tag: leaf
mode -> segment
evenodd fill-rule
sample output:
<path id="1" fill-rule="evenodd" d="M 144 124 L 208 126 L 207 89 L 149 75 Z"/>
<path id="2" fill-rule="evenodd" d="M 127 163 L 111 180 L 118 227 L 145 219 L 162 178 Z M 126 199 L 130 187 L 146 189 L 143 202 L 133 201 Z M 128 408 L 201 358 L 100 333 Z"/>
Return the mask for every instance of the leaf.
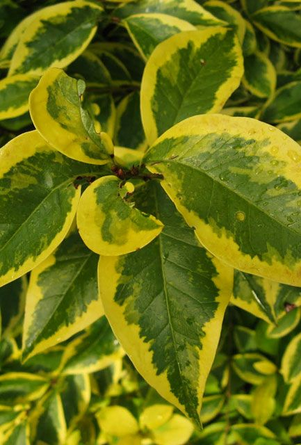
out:
<path id="1" fill-rule="evenodd" d="M 129 435 L 133 435 L 139 431 L 139 427 L 137 421 L 129 410 L 121 406 L 116 405 L 106 407 L 96 413 L 96 417 L 100 427 L 102 431 L 106 433 L 114 436 L 121 437 Z M 116 423 L 116 419 L 118 419 L 118 423 Z"/>
<path id="2" fill-rule="evenodd" d="M 111 81 L 111 77 L 109 72 L 103 63 L 93 52 L 87 50 L 79 56 L 68 68 L 68 73 L 73 76 L 80 77 L 85 81 L 88 86 L 94 86 L 98 87 L 109 88 Z"/>
<path id="3" fill-rule="evenodd" d="M 257 118 L 260 113 L 260 109 L 256 106 L 236 106 L 238 107 L 232 106 L 234 107 L 226 107 L 221 110 L 221 113 L 230 116 L 239 117 L 250 117 Z"/>
<path id="4" fill-rule="evenodd" d="M 37 84 L 39 79 L 38 77 L 26 74 L 22 74 L 3 78 L 5 79 L 0 80 L 0 120 L 13 118 L 21 115 L 25 113 L 29 108 L 28 101 L 29 95 L 32 90 Z"/>
<path id="5" fill-rule="evenodd" d="M 301 159 L 301 147 L 277 129 L 259 121 L 247 118 L 230 117 L 223 115 L 193 116 L 166 132 L 149 150 L 144 160 L 149 170 L 153 173 L 162 174 L 164 178 L 160 183 L 190 226 L 194 227 L 201 243 L 214 255 L 237 269 L 294 286 L 301 286 L 301 228 L 300 224 L 301 204 L 301 184 L 297 161 Z"/>
<path id="6" fill-rule="evenodd" d="M 289 388 L 284 404 L 282 415 L 285 416 L 289 416 L 295 414 L 301 413 L 301 380 L 300 376 L 294 380 L 289 387 Z"/>
<path id="7" fill-rule="evenodd" d="M 116 116 L 115 131 L 114 139 L 115 145 L 143 151 L 147 148 L 147 143 L 142 124 L 140 112 L 140 94 L 137 92 L 133 92 L 124 97 L 122 101 L 118 104 Z"/>
<path id="8" fill-rule="evenodd" d="M 7 336 L 12 337 L 17 329 L 20 328 L 20 322 L 23 316 L 25 303 L 25 296 L 27 288 L 27 281 L 26 277 L 23 277 L 10 283 L 0 288 L 0 304 L 1 314 L 2 334 L 2 338 Z"/>
<path id="9" fill-rule="evenodd" d="M 54 254 L 50 255 L 47 259 L 32 271 L 26 299 L 25 318 L 23 336 L 23 360 L 32 356 L 71 337 L 91 324 L 103 315 L 102 304 L 98 296 L 97 277 L 97 270 L 98 256 L 86 248 L 78 234 L 74 233 L 63 242 Z"/>
<path id="10" fill-rule="evenodd" d="M 236 394 L 232 396 L 232 402 L 239 413 L 240 414 L 247 419 L 250 420 L 253 418 L 252 411 L 251 412 L 252 396 L 249 394 Z"/>
<path id="11" fill-rule="evenodd" d="M 276 123 L 290 121 L 294 119 L 298 119 L 301 117 L 301 113 L 300 109 L 301 103 L 300 97 L 301 91 L 301 81 L 296 81 L 288 84 L 280 88 L 276 91 L 275 95 L 266 105 L 261 118 L 267 122 Z"/>
<path id="12" fill-rule="evenodd" d="M 277 445 L 278 441 L 272 441 L 270 444 L 270 439 L 276 439 L 275 435 L 266 427 L 253 424 L 239 424 L 231 426 L 231 430 L 234 434 L 234 436 L 240 445 L 255 445 L 256 439 L 263 439 L 266 445 Z"/>
<path id="13" fill-rule="evenodd" d="M 82 97 L 85 87 L 84 81 L 74 79 L 68 76 L 61 70 L 54 68 L 50 68 L 43 76 L 38 85 L 32 92 L 30 96 L 30 111 L 31 117 L 36 128 L 46 141 L 52 146 L 62 153 L 71 158 L 83 162 L 87 162 L 93 164 L 105 164 L 109 162 L 109 156 L 113 151 L 113 145 L 111 139 L 106 133 L 102 132 L 98 134 L 95 129 L 93 120 L 82 104 Z"/>
<path id="14" fill-rule="evenodd" d="M 29 435 L 30 433 L 28 424 L 24 422 L 18 424 L 13 430 L 9 430 L 4 436 L 1 440 L 2 445 L 30 445 L 30 439 Z"/>
<path id="15" fill-rule="evenodd" d="M 161 13 L 173 16 L 183 20 L 185 20 L 196 26 L 218 26 L 224 23 L 215 17 L 194 1 L 190 0 L 166 0 L 163 2 L 159 2 L 156 0 L 140 0 L 139 2 L 131 3 L 126 5 L 122 5 L 114 11 L 114 15 L 120 18 L 125 18 L 135 14 L 154 13 Z"/>
<path id="16" fill-rule="evenodd" d="M 277 387 L 277 379 L 275 375 L 273 375 L 266 378 L 260 385 L 256 387 L 252 395 L 252 410 L 253 416 L 257 424 L 262 425 L 266 424 L 273 414 L 275 409 L 276 403 L 275 398 Z"/>
<path id="17" fill-rule="evenodd" d="M 256 336 L 256 332 L 253 330 L 249 328 L 242 326 L 235 326 L 234 331 L 234 338 L 236 346 L 239 352 L 246 352 L 255 351 L 257 348 Z"/>
<path id="18" fill-rule="evenodd" d="M 242 47 L 244 56 L 249 56 L 255 52 L 257 48 L 257 44 L 255 31 L 252 24 L 249 21 L 245 20 L 245 24 L 246 28 L 243 42 Z"/>
<path id="19" fill-rule="evenodd" d="M 167 422 L 171 418 L 174 409 L 172 405 L 166 404 L 162 404 L 156 403 L 152 405 L 147 407 L 146 407 L 140 415 L 139 422 L 141 429 L 153 430 L 161 426 Z"/>
<path id="20" fill-rule="evenodd" d="M 198 424 L 202 397 L 206 380 L 213 361 L 217 346 L 224 312 L 229 300 L 232 287 L 232 270 L 207 254 L 197 241 L 192 231 L 184 222 L 172 204 L 160 188 L 154 185 L 140 196 L 142 210 L 149 211 L 153 209 L 164 224 L 163 232 L 148 246 L 127 256 L 115 257 L 101 257 L 99 264 L 99 288 L 105 311 L 114 332 L 140 374 L 160 395 L 183 411 Z"/>
<path id="21" fill-rule="evenodd" d="M 0 403 L 3 405 L 13 405 L 21 403 L 27 403 L 38 399 L 44 394 L 48 387 L 49 383 L 47 379 L 43 377 L 27 373 L 19 372 L 8 372 L 0 376 Z"/>
<path id="22" fill-rule="evenodd" d="M 146 13 L 142 14 L 138 14 L 132 15 L 123 20 L 133 42 L 141 54 L 145 61 L 148 59 L 153 51 L 159 43 L 165 40 L 173 35 L 183 31 L 196 30 L 196 28 L 188 22 L 186 21 L 170 15 L 158 13 Z"/>
<path id="23" fill-rule="evenodd" d="M 80 188 L 76 189 L 73 185 L 73 181 L 80 175 L 100 173 L 99 166 L 92 171 L 92 166 L 76 162 L 64 157 L 58 152 L 50 147 L 37 132 L 33 131 L 19 136 L 10 142 L 0 150 L 0 192 L 3 197 L 0 204 L 0 219 L 1 223 L 0 238 L 0 286 L 10 282 L 25 274 L 47 258 L 62 241 L 68 232 L 74 218 L 80 196 Z"/>
<path id="24" fill-rule="evenodd" d="M 124 353 L 116 339 L 105 317 L 102 317 L 101 319 L 95 322 L 85 334 L 72 341 L 67 347 L 65 351 L 65 354 L 67 361 L 62 372 L 64 375 L 69 374 L 93 373 L 101 370 L 109 366 L 117 360 L 123 357 Z"/>
<path id="25" fill-rule="evenodd" d="M 278 320 L 276 326 L 270 326 L 267 331 L 267 333 L 268 337 L 273 338 L 280 338 L 290 333 L 298 324 L 300 320 L 301 316 L 301 314 L 300 309 L 294 309 L 284 314 Z"/>
<path id="26" fill-rule="evenodd" d="M 218 394 L 217 395 L 207 396 L 209 397 L 204 397 L 200 417 L 202 422 L 206 423 L 209 422 L 215 418 L 220 412 L 222 408 L 225 401 L 225 399 L 224 395 Z"/>
<path id="27" fill-rule="evenodd" d="M 290 424 L 289 431 L 289 436 L 292 437 L 299 437 L 301 434 L 301 414 L 297 414 L 293 419 L 292 423 Z"/>
<path id="28" fill-rule="evenodd" d="M 60 3 L 41 10 L 37 16 L 33 20 L 28 23 L 26 29 L 22 35 L 12 58 L 9 75 L 30 73 L 31 74 L 40 75 L 52 66 L 59 68 L 63 68 L 69 64 L 79 56 L 89 44 L 97 29 L 96 25 L 103 12 L 101 7 L 93 3 L 82 0 L 73 1 Z"/>
<path id="29" fill-rule="evenodd" d="M 11 430 L 16 424 L 16 423 L 24 418 L 24 414 L 23 407 L 14 406 L 7 406 L 1 405 L 0 408 L 0 439 L 2 439 L 3 434 L 9 430 Z"/>
<path id="30" fill-rule="evenodd" d="M 100 60 L 106 68 L 110 76 L 111 81 L 111 85 L 116 86 L 128 86 L 137 85 L 137 83 L 133 82 L 132 78 L 130 73 L 123 63 L 113 54 L 109 51 L 102 47 L 97 46 L 96 52 L 94 46 L 94 51 L 97 55 Z"/>
<path id="31" fill-rule="evenodd" d="M 300 359 L 301 351 L 301 334 L 298 334 L 291 340 L 285 350 L 284 354 L 282 358 L 281 368 L 281 372 L 286 382 L 291 382 L 300 376 L 301 372 L 301 363 Z"/>
<path id="32" fill-rule="evenodd" d="M 272 96 L 275 90 L 276 84 L 276 72 L 274 66 L 265 54 L 260 52 L 256 52 L 249 56 L 244 58 L 245 73 L 243 79 L 243 84 L 247 90 L 248 90 L 254 95 L 261 98 L 270 97 Z"/>
<path id="33" fill-rule="evenodd" d="M 90 382 L 89 375 L 85 374 L 81 374 L 77 375 L 70 375 L 65 377 L 63 389 L 60 395 L 62 400 L 66 422 L 69 430 L 73 428 L 77 425 L 79 421 L 87 410 L 90 402 L 91 394 L 91 387 Z"/>
<path id="34" fill-rule="evenodd" d="M 114 255 L 123 255 L 127 253 L 132 252 L 145 246 L 158 236 L 162 229 L 162 223 L 152 215 L 148 215 L 131 206 L 126 200 L 127 190 L 127 183 L 122 188 L 121 181 L 115 176 L 107 176 L 94 182 L 84 193 L 80 201 L 77 217 L 77 222 L 80 235 L 87 246 L 93 251 L 101 255 L 109 256 Z"/>
<path id="35" fill-rule="evenodd" d="M 239 39 L 240 43 L 243 43 L 246 27 L 244 20 L 240 13 L 229 5 L 222 1 L 214 0 L 209 0 L 204 3 L 204 8 L 216 17 L 222 21 L 228 23 L 237 34 Z"/>
<path id="36" fill-rule="evenodd" d="M 93 110 L 93 114 L 94 120 L 100 124 L 101 130 L 108 134 L 112 139 L 113 137 L 115 123 L 116 113 L 114 101 L 112 95 L 107 93 L 102 94 L 89 95 L 89 101 L 91 102 Z"/>
<path id="37" fill-rule="evenodd" d="M 187 419 L 181 415 L 175 414 L 169 421 L 155 430 L 152 431 L 152 435 L 156 444 L 161 445 L 183 445 L 187 443 L 193 432 L 194 428 L 192 423 Z"/>
<path id="38" fill-rule="evenodd" d="M 254 13 L 252 17 L 256 26 L 270 38 L 286 45 L 294 47 L 301 47 L 301 18 L 299 14 L 284 6 L 275 6 L 266 7 Z"/>
<path id="39" fill-rule="evenodd" d="M 32 414 L 31 427 L 32 429 L 31 436 L 35 443 L 45 443 L 58 444 L 65 443 L 66 435 L 66 425 L 62 403 L 60 396 L 56 391 L 53 391 L 41 399 L 33 410 Z"/>
<path id="40" fill-rule="evenodd" d="M 134 166 L 140 167 L 139 166 L 141 165 L 143 157 L 144 157 L 144 152 L 142 151 L 127 148 L 123 147 L 114 147 L 114 159 L 117 165 L 130 169 Z"/>
<path id="41" fill-rule="evenodd" d="M 195 31 L 182 32 L 171 37 L 157 46 L 149 59 L 144 72 L 141 88 L 141 106 L 142 120 L 147 140 L 151 144 L 163 133 L 175 124 L 189 117 L 197 114 L 219 112 L 228 98 L 239 85 L 243 73 L 241 48 L 234 32 L 225 28 L 214 27 Z"/>
<path id="42" fill-rule="evenodd" d="M 232 366 L 237 375 L 244 381 L 251 384 L 255 385 L 259 385 L 263 382 L 267 375 L 275 373 L 277 369 L 273 363 L 267 359 L 263 355 L 256 353 L 245 353 L 243 354 L 237 354 L 233 356 Z"/>
<path id="43" fill-rule="evenodd" d="M 276 127 L 278 128 L 282 131 L 300 144 L 301 140 L 301 119 L 299 119 L 290 121 L 280 124 Z"/>

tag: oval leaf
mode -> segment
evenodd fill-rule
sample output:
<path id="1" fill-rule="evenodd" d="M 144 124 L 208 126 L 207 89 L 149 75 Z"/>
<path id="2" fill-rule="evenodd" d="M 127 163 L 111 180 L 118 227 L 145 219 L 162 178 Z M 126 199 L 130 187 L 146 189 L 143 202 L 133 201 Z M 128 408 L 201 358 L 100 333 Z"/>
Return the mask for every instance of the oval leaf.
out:
<path id="1" fill-rule="evenodd" d="M 27 75 L 16 75 L 14 76 L 8 77 L 0 81 L 0 120 L 13 118 L 21 115 L 28 111 L 29 107 L 28 99 L 31 92 L 36 86 L 38 82 L 39 78 L 35 76 Z"/>
<path id="2" fill-rule="evenodd" d="M 270 97 L 274 93 L 276 85 L 276 72 L 274 66 L 265 54 L 260 52 L 256 52 L 248 57 L 245 57 L 244 61 L 245 73 L 243 79 L 243 84 L 247 90 L 248 90 L 254 95 L 261 98 Z"/>

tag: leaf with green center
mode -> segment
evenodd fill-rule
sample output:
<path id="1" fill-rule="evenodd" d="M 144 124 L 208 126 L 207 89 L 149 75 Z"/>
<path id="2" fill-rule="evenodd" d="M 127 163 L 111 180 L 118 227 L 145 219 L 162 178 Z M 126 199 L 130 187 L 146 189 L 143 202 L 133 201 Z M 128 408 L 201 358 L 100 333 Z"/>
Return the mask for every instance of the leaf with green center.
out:
<path id="1" fill-rule="evenodd" d="M 165 40 L 173 35 L 183 31 L 196 30 L 196 28 L 188 22 L 166 14 L 154 13 L 146 13 L 144 14 L 138 14 L 127 17 L 124 22 L 127 29 L 133 42 L 134 43 L 144 59 L 147 60 L 153 51 L 159 43 Z"/>
<path id="2" fill-rule="evenodd" d="M 78 234 L 74 233 L 64 240 L 55 253 L 51 255 L 32 272 L 26 298 L 25 317 L 23 337 L 23 359 L 27 359 L 32 356 L 71 337 L 91 324 L 103 315 L 103 308 L 98 295 L 97 278 L 97 270 L 98 256 L 86 248 Z"/>
<path id="3" fill-rule="evenodd" d="M 0 120 L 13 118 L 21 115 L 28 111 L 29 107 L 28 101 L 30 93 L 36 86 L 39 80 L 39 77 L 25 74 L 18 75 L 7 77 L 1 80 L 0 81 Z"/>
<path id="4" fill-rule="evenodd" d="M 138 200 L 142 210 L 151 211 L 164 223 L 164 230 L 154 241 L 144 248 L 129 255 L 117 257 L 101 257 L 99 264 L 99 286 L 105 312 L 116 336 L 138 370 L 148 383 L 156 389 L 160 395 L 175 405 L 198 424 L 204 386 L 215 355 L 225 309 L 228 303 L 232 289 L 233 270 L 208 254 L 199 244 L 193 232 L 186 224 L 176 210 L 173 204 L 157 184 L 151 184 Z"/>
<path id="5" fill-rule="evenodd" d="M 301 308 L 295 308 L 287 313 L 285 313 L 280 317 L 278 318 L 276 326 L 269 326 L 267 333 L 268 338 L 280 338 L 286 336 L 296 328 L 299 323 L 301 316 Z"/>
<path id="6" fill-rule="evenodd" d="M 194 227 L 201 242 L 212 254 L 239 270 L 261 276 L 293 286 L 301 286 L 301 186 L 300 173 L 301 149 L 299 145 L 277 129 L 266 124 L 249 118 L 231 117 L 223 115 L 206 115 L 192 117 L 172 128 L 159 138 L 146 154 L 144 161 L 151 173 L 162 174 L 164 178 L 160 183 L 190 226 Z"/>
<path id="7" fill-rule="evenodd" d="M 83 164 L 64 157 L 57 151 L 49 146 L 37 131 L 32 131 L 19 136 L 10 142 L 0 150 L 0 192 L 2 197 L 0 207 L 0 286 L 10 282 L 23 275 L 35 267 L 50 255 L 58 245 L 62 242 L 69 230 L 74 218 L 80 197 L 80 187 L 76 189 L 73 184 L 74 180 L 80 175 L 102 174 L 100 167 Z"/>
<path id="8" fill-rule="evenodd" d="M 8 337 L 12 337 L 20 327 L 20 320 L 22 319 L 24 312 L 26 289 L 27 291 L 27 279 L 24 275 L 23 277 L 8 284 L 0 288 L 0 302 L 1 318 L 2 336 Z"/>
<path id="9" fill-rule="evenodd" d="M 235 9 L 229 5 L 222 1 L 216 0 L 209 0 L 204 3 L 204 8 L 216 17 L 222 21 L 229 23 L 230 27 L 237 33 L 240 43 L 242 44 L 244 39 L 246 28 L 245 22 L 241 14 Z"/>
<path id="10" fill-rule="evenodd" d="M 290 121 L 301 118 L 301 81 L 296 81 L 288 84 L 284 86 L 277 90 L 275 95 L 266 105 L 264 109 L 262 114 L 261 119 L 271 123 L 278 123 L 283 122 Z"/>
<path id="11" fill-rule="evenodd" d="M 132 206 L 126 201 L 127 191 L 127 186 L 122 187 L 121 181 L 115 176 L 107 176 L 94 182 L 84 193 L 80 201 L 77 216 L 77 222 L 80 235 L 87 246 L 93 251 L 101 255 L 109 256 L 116 255 L 123 255 L 137 250 L 145 246 L 158 236 L 163 227 L 161 222 L 151 215 L 141 212 Z M 132 184 L 129 185 L 134 188 Z"/>
<path id="12" fill-rule="evenodd" d="M 83 106 L 82 102 L 82 98 L 85 88 L 85 83 L 81 80 L 77 80 L 66 75 L 62 70 L 55 68 L 50 68 L 42 77 L 38 85 L 32 92 L 30 96 L 30 111 L 31 117 L 36 128 L 45 140 L 52 146 L 62 153 L 71 158 L 82 162 L 86 162 L 99 165 L 108 163 L 110 159 L 109 155 L 113 153 L 113 144 L 108 134 L 103 132 L 97 133 L 94 126 L 95 124 L 91 116 Z"/>
<path id="13" fill-rule="evenodd" d="M 256 51 L 257 47 L 257 44 L 255 31 L 252 25 L 249 21 L 245 20 L 246 29 L 244 38 L 242 46 L 244 56 L 248 56 L 252 54 Z"/>
<path id="14" fill-rule="evenodd" d="M 257 52 L 247 57 L 245 57 L 244 62 L 245 71 L 244 76 L 242 81 L 244 86 L 248 90 L 254 95 L 261 98 L 271 97 L 274 93 L 276 85 L 276 72 L 274 67 L 272 63 L 264 53 Z"/>
<path id="15" fill-rule="evenodd" d="M 141 106 L 142 120 L 146 136 L 151 145 L 159 136 L 175 124 L 189 117 L 197 114 L 219 112 L 228 98 L 239 85 L 243 72 L 243 60 L 240 45 L 234 32 L 225 28 L 214 27 L 196 31 L 187 31 L 176 34 L 158 45 L 149 59 L 144 72 L 141 88 Z"/>
<path id="16" fill-rule="evenodd" d="M 298 334 L 291 340 L 286 349 L 282 358 L 281 372 L 286 382 L 291 382 L 297 378 L 301 376 L 301 363 L 300 359 L 301 351 L 301 334 Z"/>
<path id="17" fill-rule="evenodd" d="M 59 68 L 63 68 L 69 64 L 79 56 L 89 44 L 97 29 L 97 22 L 103 13 L 103 8 L 93 3 L 81 0 L 60 3 L 40 10 L 36 17 L 28 23 L 26 29 L 21 36 L 20 40 L 12 58 L 9 75 L 16 74 L 23 74 L 27 73 L 40 75 L 52 66 Z"/>
<path id="18" fill-rule="evenodd" d="M 39 399 L 46 391 L 49 386 L 49 381 L 45 378 L 40 376 L 36 376 L 28 373 L 20 372 L 9 372 L 0 376 L 0 403 L 3 405 L 9 405 L 13 404 L 26 403 Z"/>
<path id="19" fill-rule="evenodd" d="M 78 421 L 83 415 L 87 410 L 90 402 L 91 394 L 91 389 L 90 378 L 88 374 L 81 374 L 77 375 L 69 375 L 64 378 L 64 385 L 60 394 L 62 400 L 66 422 L 69 430 L 73 428 L 77 425 Z"/>
<path id="20" fill-rule="evenodd" d="M 4 445 L 30 445 L 30 428 L 28 423 L 24 420 L 20 423 L 17 423 L 15 427 L 13 429 L 9 429 L 1 438 L 0 436 L 1 444 Z"/>
<path id="21" fill-rule="evenodd" d="M 216 394 L 218 395 L 215 395 L 204 397 L 200 416 L 201 420 L 205 423 L 209 422 L 215 418 L 220 412 L 222 408 L 225 401 L 225 396 L 221 394 Z"/>

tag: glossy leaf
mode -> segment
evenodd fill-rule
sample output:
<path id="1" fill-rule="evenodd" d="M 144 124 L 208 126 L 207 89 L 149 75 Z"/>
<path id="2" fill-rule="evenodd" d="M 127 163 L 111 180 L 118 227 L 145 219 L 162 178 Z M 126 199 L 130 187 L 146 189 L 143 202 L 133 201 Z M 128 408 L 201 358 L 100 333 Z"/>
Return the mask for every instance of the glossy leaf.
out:
<path id="1" fill-rule="evenodd" d="M 160 395 L 179 408 L 198 423 L 202 396 L 206 379 L 213 361 L 219 337 L 224 312 L 229 300 L 232 286 L 232 270 L 209 255 L 198 243 L 192 231 L 184 222 L 164 193 L 157 187 L 148 191 L 148 198 L 141 196 L 142 210 L 150 211 L 152 207 L 164 224 L 163 232 L 147 247 L 129 255 L 118 257 L 101 257 L 99 264 L 99 287 L 106 314 L 118 339 L 138 370 L 149 384 L 157 390 Z"/>
<path id="2" fill-rule="evenodd" d="M 0 150 L 0 190 L 3 197 L 0 206 L 0 219 L 1 223 L 0 242 L 0 285 L 3 285 L 25 274 L 47 258 L 66 236 L 74 218 L 80 196 L 80 188 L 76 189 L 72 184 L 76 177 L 85 173 L 91 174 L 91 166 L 76 162 L 63 157 L 60 153 L 50 147 L 36 131 L 26 133 L 14 139 Z"/>
<path id="3" fill-rule="evenodd" d="M 268 122 L 275 123 L 290 121 L 294 119 L 298 119 L 301 117 L 301 113 L 300 109 L 301 103 L 300 95 L 301 91 L 301 81 L 296 81 L 288 84 L 277 90 L 275 95 L 267 104 L 264 110 L 262 115 L 262 119 Z"/>
<path id="4" fill-rule="evenodd" d="M 85 88 L 85 83 L 81 80 L 77 80 L 67 76 L 61 69 L 51 68 L 44 75 L 37 86 L 30 95 L 30 111 L 31 117 L 36 128 L 46 141 L 62 153 L 71 158 L 83 162 L 87 162 L 93 164 L 104 164 L 109 162 L 109 156 L 113 151 L 113 145 L 109 136 L 103 132 L 97 133 L 95 129 L 93 120 L 82 104 L 82 98 Z"/>
<path id="5" fill-rule="evenodd" d="M 59 68 L 63 68 L 69 64 L 79 56 L 87 46 L 93 37 L 96 31 L 96 24 L 102 14 L 103 10 L 100 6 L 90 2 L 82 0 L 75 0 L 77 1 L 64 2 L 45 8 L 29 23 L 20 40 L 12 58 L 9 75 L 30 73 L 40 75 L 53 65 Z"/>
<path id="6" fill-rule="evenodd" d="M 21 115 L 28 111 L 29 107 L 28 101 L 30 93 L 37 84 L 39 79 L 38 77 L 25 74 L 18 75 L 7 77 L 1 80 L 0 81 L 0 120 L 13 118 Z"/>
<path id="7" fill-rule="evenodd" d="M 166 130 L 184 119 L 197 114 L 219 112 L 234 90 L 238 87 L 243 73 L 241 49 L 235 33 L 225 28 L 213 27 L 195 31 L 187 31 L 175 35 L 158 45 L 149 59 L 144 72 L 141 89 L 141 104 L 142 120 L 147 140 L 151 144 Z"/>
<path id="8" fill-rule="evenodd" d="M 92 52 L 87 50 L 77 58 L 68 68 L 68 73 L 71 73 L 72 76 L 81 77 L 85 81 L 88 86 L 94 86 L 98 87 L 109 88 L 111 82 L 111 78 L 110 74 L 108 70 L 100 59 Z"/>
<path id="9" fill-rule="evenodd" d="M 124 354 L 110 327 L 105 317 L 103 317 L 98 321 L 96 321 L 84 335 L 79 337 L 69 344 L 65 352 L 66 357 L 71 356 L 64 367 L 63 374 L 76 374 L 97 372 L 109 366 L 117 360 L 121 358 Z"/>
<path id="10" fill-rule="evenodd" d="M 118 104 L 116 116 L 114 143 L 118 146 L 130 148 L 144 151 L 147 147 L 147 142 L 145 138 L 144 130 L 142 124 L 140 110 L 140 94 L 137 92 L 133 92 L 124 97 L 122 101 Z"/>
<path id="11" fill-rule="evenodd" d="M 127 192 L 126 185 L 123 188 L 119 179 L 115 176 L 107 176 L 94 182 L 84 193 L 80 201 L 77 217 L 77 221 L 79 232 L 86 245 L 93 251 L 99 254 L 107 256 L 116 255 L 121 255 L 138 250 L 151 242 L 154 238 L 158 236 L 162 229 L 162 223 L 152 215 L 148 215 L 131 206 L 126 199 Z"/>
<path id="12" fill-rule="evenodd" d="M 296 119 L 298 120 L 291 120 L 287 122 L 278 125 L 277 128 L 278 128 L 286 134 L 296 141 L 301 145 L 301 119 Z"/>
<path id="13" fill-rule="evenodd" d="M 248 118 L 230 117 L 223 115 L 205 115 L 190 118 L 171 129 L 158 139 L 146 154 L 145 161 L 150 171 L 163 175 L 164 179 L 160 183 L 190 226 L 194 227 L 201 242 L 211 253 L 236 268 L 245 272 L 263 276 L 269 279 L 292 285 L 300 286 L 301 260 L 301 226 L 299 227 L 301 208 L 301 184 L 298 169 L 298 162 L 301 158 L 300 146 L 277 129 L 261 122 Z M 196 196 L 195 189 L 202 190 L 202 194 Z"/>
<path id="14" fill-rule="evenodd" d="M 301 363 L 300 359 L 301 349 L 301 334 L 298 334 L 293 338 L 287 346 L 282 358 L 281 371 L 284 378 L 287 382 L 291 382 L 300 376 L 301 372 Z"/>
<path id="15" fill-rule="evenodd" d="M 97 269 L 98 257 L 86 247 L 76 232 L 68 237 L 60 246 L 55 253 L 51 255 L 32 272 L 26 299 L 25 319 L 23 337 L 23 359 L 26 359 L 69 338 L 73 335 L 87 327 L 104 314 L 101 302 L 98 296 L 97 279 Z"/>
<path id="16" fill-rule="evenodd" d="M 196 28 L 188 22 L 171 15 L 156 13 L 146 13 L 144 14 L 138 14 L 127 17 L 124 21 L 126 27 L 129 33 L 131 38 L 144 59 L 147 60 L 158 44 L 175 34 L 184 31 L 196 30 Z"/>
<path id="17" fill-rule="evenodd" d="M 276 72 L 274 66 L 265 54 L 260 52 L 256 52 L 248 57 L 245 57 L 244 61 L 245 71 L 243 79 L 243 83 L 246 89 L 250 91 L 254 95 L 261 98 L 270 97 L 272 96 L 275 90 L 276 84 Z"/>
<path id="18" fill-rule="evenodd" d="M 296 47 L 301 47 L 301 18 L 299 14 L 284 6 L 270 6 L 259 10 L 252 17 L 257 27 L 262 31 L 270 38 L 289 46 Z"/>

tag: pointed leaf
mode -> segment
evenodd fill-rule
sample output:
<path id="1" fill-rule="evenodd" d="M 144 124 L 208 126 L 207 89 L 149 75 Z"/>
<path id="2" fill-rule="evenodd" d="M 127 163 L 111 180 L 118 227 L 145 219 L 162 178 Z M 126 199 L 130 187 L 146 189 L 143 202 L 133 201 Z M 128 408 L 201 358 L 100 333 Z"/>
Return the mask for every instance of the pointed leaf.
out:
<path id="1" fill-rule="evenodd" d="M 98 257 L 86 247 L 76 232 L 70 236 L 63 242 L 55 253 L 51 255 L 32 272 L 26 299 L 25 317 L 23 337 L 23 359 L 28 358 L 71 337 L 91 324 L 103 315 L 103 308 L 98 295 L 97 280 L 97 269 Z"/>
<path id="2" fill-rule="evenodd" d="M 243 18 L 237 9 L 235 9 L 229 5 L 222 1 L 216 0 L 209 0 L 204 3 L 204 8 L 216 17 L 222 21 L 228 23 L 237 34 L 239 38 L 240 43 L 243 43 L 246 27 L 245 22 Z"/>
<path id="3" fill-rule="evenodd" d="M 198 243 L 192 231 L 184 222 L 164 193 L 155 183 L 148 191 L 148 198 L 142 194 L 142 208 L 148 211 L 152 208 L 165 225 L 162 234 L 145 248 L 126 256 L 116 257 L 101 257 L 99 264 L 99 285 L 105 311 L 115 334 L 138 370 L 150 385 L 156 389 L 160 395 L 175 405 L 198 423 L 202 396 L 206 380 L 213 361 L 217 346 L 224 312 L 229 300 L 232 287 L 232 270 L 209 255 Z"/>
<path id="4" fill-rule="evenodd" d="M 28 111 L 29 107 L 28 101 L 30 93 L 37 84 L 39 79 L 39 77 L 29 75 L 25 74 L 26 75 L 18 75 L 7 77 L 1 80 L 0 81 L 0 120 L 13 118 L 21 115 Z"/>
<path id="5" fill-rule="evenodd" d="M 40 376 L 34 375 L 28 373 L 18 372 L 10 372 L 0 376 L 0 403 L 4 405 L 5 404 L 12 404 L 25 403 L 39 399 L 43 395 L 47 389 L 49 385 L 48 380 Z"/>
<path id="6" fill-rule="evenodd" d="M 295 81 L 297 82 L 292 82 L 282 87 L 277 90 L 275 96 L 267 103 L 262 115 L 262 119 L 268 122 L 276 123 L 289 121 L 301 118 L 301 110 L 300 112 L 301 101 L 300 97 L 301 91 L 301 81 Z"/>
<path id="7" fill-rule="evenodd" d="M 182 32 L 171 37 L 158 45 L 149 59 L 144 72 L 141 89 L 141 104 L 142 120 L 146 136 L 149 143 L 153 143 L 159 136 L 175 124 L 189 117 L 197 114 L 219 112 L 228 98 L 239 85 L 243 72 L 243 60 L 240 45 L 234 32 L 225 28 L 214 27 L 195 31 Z"/>
<path id="8" fill-rule="evenodd" d="M 162 229 L 162 223 L 154 217 L 141 212 L 127 203 L 126 198 L 121 197 L 124 189 L 126 194 L 126 184 L 122 189 L 120 180 L 114 176 L 107 176 L 94 182 L 84 193 L 81 199 L 77 215 L 77 220 L 79 232 L 86 245 L 96 253 L 107 256 L 116 255 L 122 255 L 136 250 L 145 246 L 158 236 Z"/>
<path id="9" fill-rule="evenodd" d="M 84 81 L 74 79 L 68 76 L 61 70 L 54 68 L 50 68 L 42 77 L 38 85 L 32 92 L 30 96 L 30 111 L 31 117 L 36 128 L 46 141 L 52 146 L 70 158 L 83 162 L 87 162 L 93 164 L 106 164 L 109 160 L 109 154 L 113 152 L 113 147 L 111 139 L 106 133 L 102 132 L 98 134 L 95 129 L 93 120 L 87 111 L 83 108 L 82 101 L 82 97 L 85 87 Z"/>
<path id="10" fill-rule="evenodd" d="M 299 334 L 293 338 L 288 345 L 286 349 L 282 358 L 281 371 L 284 378 L 287 382 L 291 382 L 300 376 L 301 372 L 301 362 L 300 358 L 301 354 L 301 334 Z"/>
<path id="11" fill-rule="evenodd" d="M 277 129 L 259 121 L 247 118 L 233 117 L 222 115 L 193 116 L 168 131 L 151 147 L 145 158 L 145 163 L 152 172 L 162 174 L 164 178 L 160 183 L 173 201 L 190 226 L 194 227 L 201 242 L 211 253 L 236 268 L 243 271 L 295 286 L 301 286 L 301 183 L 298 163 L 301 159 L 301 149 L 299 145 Z"/>

